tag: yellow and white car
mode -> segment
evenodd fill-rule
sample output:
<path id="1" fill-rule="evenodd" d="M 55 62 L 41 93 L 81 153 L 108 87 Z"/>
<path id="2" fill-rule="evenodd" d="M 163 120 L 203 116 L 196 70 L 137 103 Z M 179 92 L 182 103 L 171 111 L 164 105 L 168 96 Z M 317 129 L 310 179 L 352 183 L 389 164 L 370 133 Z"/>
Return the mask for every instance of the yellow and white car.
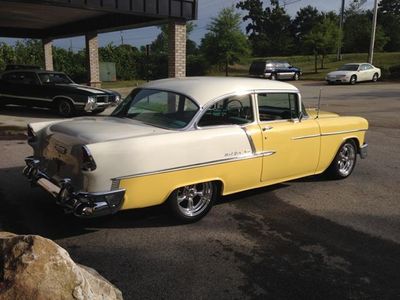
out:
<path id="1" fill-rule="evenodd" d="M 114 213 L 120 210 L 147 207 L 166 203 L 179 220 L 190 222 L 198 220 L 208 212 L 218 196 L 274 184 L 327 171 L 336 178 L 345 178 L 351 174 L 356 163 L 356 154 L 366 158 L 367 148 L 364 137 L 369 123 L 361 117 L 341 117 L 333 113 L 318 113 L 305 110 L 298 88 L 284 82 L 244 78 L 189 77 L 181 79 L 168 79 L 151 82 L 134 90 L 116 109 L 110 117 L 83 117 L 72 119 L 30 124 L 28 128 L 29 143 L 34 150 L 33 156 L 27 158 L 24 173 L 32 182 L 41 186 L 55 197 L 58 204 L 79 217 L 90 217 Z"/>

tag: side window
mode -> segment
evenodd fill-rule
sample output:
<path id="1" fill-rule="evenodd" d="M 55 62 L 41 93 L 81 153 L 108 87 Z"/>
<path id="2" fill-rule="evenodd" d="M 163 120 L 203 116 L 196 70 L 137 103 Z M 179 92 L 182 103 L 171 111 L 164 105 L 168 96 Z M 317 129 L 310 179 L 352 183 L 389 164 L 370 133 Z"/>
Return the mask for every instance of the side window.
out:
<path id="1" fill-rule="evenodd" d="M 7 82 L 11 83 L 22 84 L 38 84 L 38 80 L 35 74 L 31 72 L 16 72 L 14 73 L 10 73 L 3 75 L 2 79 Z"/>
<path id="2" fill-rule="evenodd" d="M 9 83 L 20 83 L 20 81 L 17 75 L 19 74 L 17 73 L 7 73 L 2 76 L 2 80 Z"/>
<path id="3" fill-rule="evenodd" d="M 21 72 L 20 75 L 20 79 L 22 84 L 25 84 L 29 85 L 34 84 L 38 84 L 38 79 L 35 73 L 29 72 Z"/>
<path id="4" fill-rule="evenodd" d="M 251 95 L 246 95 L 239 97 L 229 97 L 219 101 L 214 104 L 210 107 L 206 111 L 198 123 L 198 126 L 202 127 L 206 126 L 227 125 L 234 125 L 232 124 L 240 125 L 250 123 L 254 121 L 253 108 L 252 106 Z"/>
<path id="5" fill-rule="evenodd" d="M 258 106 L 260 121 L 286 120 L 290 119 L 294 119 L 299 117 L 298 97 L 296 93 L 257 93 L 258 101 Z"/>

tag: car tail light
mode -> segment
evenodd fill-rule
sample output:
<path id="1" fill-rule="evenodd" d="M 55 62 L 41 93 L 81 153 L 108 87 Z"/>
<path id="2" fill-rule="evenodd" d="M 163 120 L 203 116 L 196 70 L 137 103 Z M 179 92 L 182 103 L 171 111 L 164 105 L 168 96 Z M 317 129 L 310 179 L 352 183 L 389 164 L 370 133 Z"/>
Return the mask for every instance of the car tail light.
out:
<path id="1" fill-rule="evenodd" d="M 30 125 L 28 125 L 27 128 L 27 136 L 28 142 L 33 142 L 35 141 L 37 136 L 36 135 L 34 131 Z"/>
<path id="2" fill-rule="evenodd" d="M 86 146 L 83 146 L 82 149 L 82 167 L 81 167 L 83 171 L 92 171 L 96 169 L 96 164 L 89 150 Z"/>

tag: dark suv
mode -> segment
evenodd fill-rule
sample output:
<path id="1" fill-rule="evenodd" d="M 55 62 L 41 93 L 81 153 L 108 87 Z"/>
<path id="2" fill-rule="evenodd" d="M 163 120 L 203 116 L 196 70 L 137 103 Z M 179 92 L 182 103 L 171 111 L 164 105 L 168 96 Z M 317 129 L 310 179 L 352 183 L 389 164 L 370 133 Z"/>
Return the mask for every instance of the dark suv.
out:
<path id="1" fill-rule="evenodd" d="M 249 76 L 266 78 L 274 80 L 279 79 L 286 79 L 299 80 L 302 73 L 300 69 L 291 65 L 287 62 L 282 61 L 262 60 L 256 60 L 252 62 L 250 67 Z"/>
<path id="2" fill-rule="evenodd" d="M 118 92 L 75 84 L 65 73 L 59 72 L 36 70 L 38 69 L 31 70 L 19 69 L 21 70 L 6 71 L 0 75 L 0 106 L 11 104 L 39 107 L 54 108 L 62 116 L 66 117 L 75 115 L 78 111 L 95 113 L 99 113 L 105 110 L 109 106 L 118 104 L 121 100 L 121 96 Z"/>

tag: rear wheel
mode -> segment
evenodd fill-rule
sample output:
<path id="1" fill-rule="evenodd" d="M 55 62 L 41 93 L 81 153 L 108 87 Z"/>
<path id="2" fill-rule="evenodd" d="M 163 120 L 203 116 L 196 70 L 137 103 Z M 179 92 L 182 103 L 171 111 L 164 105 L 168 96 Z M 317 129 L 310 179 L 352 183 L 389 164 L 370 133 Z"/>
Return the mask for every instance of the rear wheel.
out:
<path id="1" fill-rule="evenodd" d="M 354 169 L 356 163 L 357 147 L 353 140 L 347 140 L 342 144 L 337 153 L 334 159 L 326 172 L 333 178 L 338 179 L 343 179 L 347 177 L 351 174 Z"/>
<path id="2" fill-rule="evenodd" d="M 277 75 L 274 73 L 272 73 L 270 77 L 271 80 L 276 80 L 277 79 Z"/>
<path id="3" fill-rule="evenodd" d="M 75 113 L 75 109 L 71 101 L 70 101 L 66 99 L 60 99 L 56 101 L 56 108 L 57 112 L 60 116 L 67 117 L 73 116 Z"/>
<path id="4" fill-rule="evenodd" d="M 209 212 L 217 197 L 218 193 L 218 187 L 216 183 L 212 182 L 205 182 L 203 183 L 189 185 L 179 188 L 172 193 L 168 199 L 167 203 L 174 217 L 183 222 L 188 223 L 195 222 L 201 219 Z"/>
<path id="5" fill-rule="evenodd" d="M 376 73 L 375 73 L 372 78 L 373 83 L 374 82 L 378 81 L 378 79 L 379 75 Z"/>

